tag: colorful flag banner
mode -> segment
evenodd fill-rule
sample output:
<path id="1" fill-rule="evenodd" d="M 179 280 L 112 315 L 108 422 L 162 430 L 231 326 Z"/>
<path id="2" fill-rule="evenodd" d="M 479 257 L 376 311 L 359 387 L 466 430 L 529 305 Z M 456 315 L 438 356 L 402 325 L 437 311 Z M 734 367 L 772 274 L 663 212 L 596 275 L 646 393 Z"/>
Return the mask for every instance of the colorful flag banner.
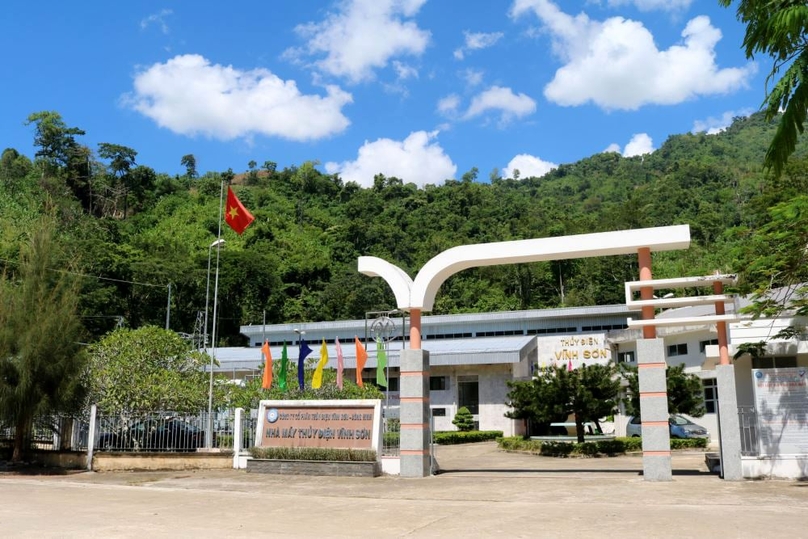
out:
<path id="1" fill-rule="evenodd" d="M 337 355 L 337 375 L 336 382 L 339 389 L 343 389 L 343 378 L 344 360 L 340 342 L 338 338 L 336 338 L 335 343 Z"/>
<path id="2" fill-rule="evenodd" d="M 328 352 L 326 344 L 323 338 L 320 353 L 320 359 L 313 374 L 312 381 L 312 389 L 320 389 L 322 385 L 323 371 L 328 361 Z"/>
<path id="3" fill-rule="evenodd" d="M 285 391 L 287 387 L 287 374 L 288 362 L 287 347 L 286 342 L 284 342 L 282 351 L 281 366 L 279 374 L 279 381 L 278 381 L 280 389 Z"/>
<path id="4" fill-rule="evenodd" d="M 227 198 L 225 210 L 225 221 L 237 234 L 241 235 L 248 226 L 253 222 L 254 218 L 252 214 L 246 209 L 229 186 L 228 187 Z"/>
<path id="5" fill-rule="evenodd" d="M 265 359 L 265 363 L 263 376 L 262 387 L 264 389 L 270 389 L 272 384 L 273 376 L 273 362 L 270 349 L 268 342 L 266 339 L 262 347 L 262 352 Z"/>
<path id="6" fill-rule="evenodd" d="M 356 354 L 356 382 L 359 387 L 363 387 L 362 375 L 362 371 L 364 368 L 368 356 L 365 348 L 360 341 L 357 336 L 355 336 Z"/>
<path id="7" fill-rule="evenodd" d="M 304 364 L 304 360 L 310 353 L 311 355 L 312 350 L 308 345 L 305 340 L 301 338 L 299 342 L 298 376 L 299 387 L 301 391 L 305 389 Z"/>
<path id="8" fill-rule="evenodd" d="M 388 385 L 386 377 L 386 372 L 387 358 L 384 344 L 381 339 L 377 339 L 376 343 L 377 347 L 377 357 L 376 380 L 377 385 L 387 388 Z"/>

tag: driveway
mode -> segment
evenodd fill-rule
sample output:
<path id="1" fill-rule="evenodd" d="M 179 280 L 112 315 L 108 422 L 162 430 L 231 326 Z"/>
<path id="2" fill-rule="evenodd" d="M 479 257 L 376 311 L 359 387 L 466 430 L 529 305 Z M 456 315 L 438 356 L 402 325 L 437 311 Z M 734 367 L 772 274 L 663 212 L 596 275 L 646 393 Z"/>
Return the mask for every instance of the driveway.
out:
<path id="1" fill-rule="evenodd" d="M 808 483 L 767 481 L 726 482 L 706 472 L 701 454 L 687 454 L 674 456 L 675 477 L 672 482 L 645 482 L 640 475 L 641 458 L 633 456 L 591 459 L 558 459 L 500 452 L 493 443 L 439 447 L 436 456 L 444 473 L 425 479 L 297 477 L 251 474 L 234 470 L 189 472 L 83 473 L 54 476 L 0 475 L 0 529 L 3 537 L 245 537 L 315 537 L 320 538 L 457 537 L 600 537 L 609 534 L 625 537 L 796 537 L 804 533 L 805 508 L 808 504 Z"/>

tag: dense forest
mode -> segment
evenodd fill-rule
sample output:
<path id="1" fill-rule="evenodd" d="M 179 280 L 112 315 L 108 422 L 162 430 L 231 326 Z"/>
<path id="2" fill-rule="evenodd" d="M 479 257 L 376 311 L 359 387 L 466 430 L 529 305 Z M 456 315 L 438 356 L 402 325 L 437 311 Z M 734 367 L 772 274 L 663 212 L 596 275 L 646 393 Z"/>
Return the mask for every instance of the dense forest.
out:
<path id="1" fill-rule="evenodd" d="M 394 308 L 394 298 L 384 282 L 361 275 L 356 270 L 357 256 L 381 256 L 414 274 L 429 258 L 456 245 L 689 223 L 693 241 L 690 250 L 654 254 L 655 278 L 746 270 L 758 254 L 754 236 L 772 220 L 769 208 L 808 191 L 808 161 L 803 141 L 779 180 L 765 177 L 761 163 L 776 126 L 760 114 L 737 119 L 722 133 L 672 135 L 655 153 L 627 159 L 616 153 L 602 153 L 558 168 L 541 177 L 500 178 L 496 171 L 481 179 L 476 168 L 442 184 L 416 188 L 415 179 L 377 176 L 369 189 L 320 172 L 312 161 L 280 170 L 268 159 L 261 168 L 252 160 L 243 174 L 228 171 L 197 174 L 194 155 L 177 156 L 187 173 L 171 177 L 137 161 L 137 150 L 108 142 L 91 149 L 82 144 L 83 130 L 68 126 L 57 112 L 38 112 L 29 117 L 37 155 L 28 157 L 9 147 L 0 157 L 0 266 L 12 279 L 29 226 L 42 214 L 51 214 L 59 224 L 58 239 L 68 255 L 56 271 L 70 271 L 81 283 L 80 309 L 89 342 L 119 326 L 165 325 L 170 288 L 170 328 L 187 334 L 199 333 L 208 287 L 210 244 L 217 238 L 221 184 L 229 183 L 256 220 L 241 237 L 224 225 L 218 290 L 219 344 L 241 345 L 240 324 L 289 322 L 363 318 L 366 312 Z M 481 268 L 458 273 L 441 287 L 433 313 L 480 312 L 582 305 L 622 303 L 623 281 L 637 279 L 636 257 L 604 258 Z"/>

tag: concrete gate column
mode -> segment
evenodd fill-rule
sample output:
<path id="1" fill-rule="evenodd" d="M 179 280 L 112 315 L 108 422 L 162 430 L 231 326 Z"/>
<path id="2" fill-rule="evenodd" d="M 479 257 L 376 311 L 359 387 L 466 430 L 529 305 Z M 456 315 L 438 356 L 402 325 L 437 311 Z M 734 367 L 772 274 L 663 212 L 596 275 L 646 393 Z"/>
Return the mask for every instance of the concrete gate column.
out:
<path id="1" fill-rule="evenodd" d="M 741 452 L 741 441 L 740 424 L 738 415 L 737 396 L 734 371 L 735 365 L 717 365 L 715 369 L 718 395 L 718 417 L 721 467 L 723 480 L 743 480 Z"/>
<path id="2" fill-rule="evenodd" d="M 426 477 L 431 475 L 431 436 L 429 390 L 429 352 L 421 349 L 407 349 L 401 351 L 400 374 L 400 476 L 411 478 Z"/>
<path id="3" fill-rule="evenodd" d="M 637 340 L 638 375 L 640 398 L 640 413 L 642 425 L 643 474 L 645 481 L 672 481 L 669 421 L 667 398 L 665 349 L 663 338 Z"/>

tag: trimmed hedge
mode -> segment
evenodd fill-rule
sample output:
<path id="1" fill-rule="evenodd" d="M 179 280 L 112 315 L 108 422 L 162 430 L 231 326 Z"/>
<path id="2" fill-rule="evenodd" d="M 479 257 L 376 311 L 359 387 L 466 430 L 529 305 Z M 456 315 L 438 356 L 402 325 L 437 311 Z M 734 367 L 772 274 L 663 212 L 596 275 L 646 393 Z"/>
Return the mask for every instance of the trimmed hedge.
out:
<path id="1" fill-rule="evenodd" d="M 503 436 L 503 431 L 437 431 L 433 433 L 433 442 L 440 445 L 447 445 L 471 443 L 496 440 Z"/>
<path id="2" fill-rule="evenodd" d="M 364 450 L 310 447 L 306 448 L 280 447 L 251 447 L 250 452 L 251 456 L 256 459 L 289 460 L 336 461 L 361 461 L 363 462 L 376 460 L 376 452 L 371 450 Z"/>
<path id="3" fill-rule="evenodd" d="M 633 452 L 642 451 L 641 438 L 617 438 L 609 440 L 600 440 L 581 443 L 573 442 L 545 441 L 524 439 L 519 437 L 498 438 L 498 444 L 501 449 L 508 451 L 517 451 L 546 456 L 562 457 L 611 456 Z M 707 439 L 671 439 L 671 449 L 707 448 Z"/>

